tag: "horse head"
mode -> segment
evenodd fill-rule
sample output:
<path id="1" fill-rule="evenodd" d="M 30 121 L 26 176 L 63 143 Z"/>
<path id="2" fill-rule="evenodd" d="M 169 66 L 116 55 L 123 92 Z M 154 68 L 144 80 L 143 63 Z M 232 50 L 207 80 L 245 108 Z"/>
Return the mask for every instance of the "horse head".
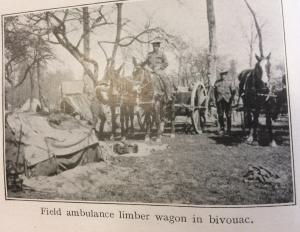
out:
<path id="1" fill-rule="evenodd" d="M 271 66 L 270 59 L 271 53 L 266 57 L 260 57 L 256 55 L 255 56 L 257 60 L 257 62 L 253 70 L 254 72 L 255 77 L 261 79 L 262 82 L 267 86 L 270 80 L 270 72 Z"/>
<path id="2" fill-rule="evenodd" d="M 139 82 L 144 85 L 150 82 L 151 80 L 151 70 L 146 67 L 141 65 L 142 64 L 138 64 L 135 58 L 133 58 L 134 69 L 132 73 L 133 76 L 135 81 L 138 82 Z"/>

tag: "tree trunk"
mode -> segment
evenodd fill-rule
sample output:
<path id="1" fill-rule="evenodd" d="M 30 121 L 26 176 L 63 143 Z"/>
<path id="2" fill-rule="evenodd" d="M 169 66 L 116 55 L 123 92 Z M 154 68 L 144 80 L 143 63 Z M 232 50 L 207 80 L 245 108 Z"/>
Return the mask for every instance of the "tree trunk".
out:
<path id="1" fill-rule="evenodd" d="M 89 22 L 89 14 L 88 7 L 83 7 L 83 32 L 84 38 L 83 42 L 84 56 L 87 56 L 85 57 L 90 58 L 90 41 Z M 96 84 L 95 81 L 91 80 L 91 79 L 88 75 L 85 70 L 83 72 L 84 90 L 86 93 L 90 93 L 93 92 L 93 86 L 94 88 Z M 85 62 L 86 66 L 90 67 L 89 63 L 87 62 Z"/>
<path id="2" fill-rule="evenodd" d="M 45 108 L 43 98 L 41 85 L 40 80 L 41 80 L 40 71 L 40 62 L 38 59 L 37 64 L 37 80 L 38 90 L 38 94 L 39 98 L 38 98 L 40 102 L 41 106 L 42 113 L 43 112 L 45 112 Z"/>
<path id="3" fill-rule="evenodd" d="M 205 112 L 205 118 L 208 118 L 208 111 L 212 111 L 210 109 L 213 101 L 214 102 L 215 101 L 213 91 L 214 93 L 214 89 L 213 87 L 217 78 L 216 61 L 217 46 L 216 39 L 216 22 L 215 18 L 213 0 L 206 0 L 207 6 L 207 15 L 209 30 L 209 44 L 208 65 L 208 76 L 207 74 L 209 86 L 208 97 L 208 98 L 205 105 L 207 110 Z"/>
<path id="4" fill-rule="evenodd" d="M 216 22 L 215 18 L 214 9 L 213 0 L 208 0 L 206 1 L 207 5 L 207 15 L 209 30 L 209 48 L 208 67 L 208 77 L 210 85 L 213 86 L 217 78 L 216 67 L 216 55 L 217 51 L 216 34 Z"/>
<path id="5" fill-rule="evenodd" d="M 31 88 L 30 93 L 30 111 L 33 112 L 34 112 L 33 104 L 34 94 L 35 87 L 34 80 L 34 72 L 31 72 L 30 75 L 30 84 Z"/>
<path id="6" fill-rule="evenodd" d="M 114 69 L 115 65 L 115 59 L 117 52 L 117 48 L 118 50 L 121 35 L 122 23 L 122 7 L 123 3 L 117 3 L 117 31 L 114 45 L 111 58 L 112 58 L 111 67 L 109 68 Z"/>
<path id="7" fill-rule="evenodd" d="M 179 72 L 178 79 L 178 86 L 183 86 L 182 81 L 182 56 L 180 53 L 179 62 L 179 67 L 178 70 L 179 68 L 178 74 Z"/>

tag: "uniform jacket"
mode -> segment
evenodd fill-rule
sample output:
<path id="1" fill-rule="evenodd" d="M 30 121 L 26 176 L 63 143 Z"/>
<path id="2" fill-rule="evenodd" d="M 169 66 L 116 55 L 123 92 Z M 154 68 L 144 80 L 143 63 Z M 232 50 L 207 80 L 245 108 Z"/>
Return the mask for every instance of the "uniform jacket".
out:
<path id="1" fill-rule="evenodd" d="M 218 102 L 223 99 L 227 102 L 228 102 L 232 99 L 235 94 L 235 89 L 232 83 L 232 81 L 228 80 L 220 79 L 222 80 L 217 80 L 215 83 L 215 96 L 216 102 Z"/>
<path id="2" fill-rule="evenodd" d="M 169 64 L 166 56 L 164 52 L 162 51 L 155 52 L 153 51 L 149 53 L 146 59 L 142 64 L 142 66 L 147 65 L 152 69 L 156 71 L 157 70 L 164 70 Z"/>

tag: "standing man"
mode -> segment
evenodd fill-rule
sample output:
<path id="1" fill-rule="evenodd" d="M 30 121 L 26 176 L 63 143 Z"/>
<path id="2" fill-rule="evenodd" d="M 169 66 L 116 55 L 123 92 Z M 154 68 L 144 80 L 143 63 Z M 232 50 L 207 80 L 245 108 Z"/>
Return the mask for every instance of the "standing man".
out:
<path id="1" fill-rule="evenodd" d="M 149 53 L 146 59 L 141 65 L 141 67 L 143 67 L 147 64 L 160 79 L 162 81 L 165 93 L 168 99 L 168 102 L 172 101 L 172 93 L 170 80 L 168 78 L 164 70 L 169 65 L 168 62 L 167 58 L 164 52 L 160 50 L 160 46 L 161 42 L 157 41 L 155 41 L 151 43 L 153 47 L 153 51 Z"/>
<path id="2" fill-rule="evenodd" d="M 282 90 L 278 91 L 275 91 L 275 93 L 277 96 L 275 108 L 275 110 L 272 116 L 272 119 L 275 120 L 276 120 L 281 109 L 283 104 L 286 103 L 287 103 L 287 98 L 286 81 L 286 77 L 285 73 L 282 77 L 282 83 L 283 85 Z"/>
<path id="3" fill-rule="evenodd" d="M 220 73 L 220 79 L 215 82 L 215 97 L 220 128 L 219 134 L 221 135 L 225 134 L 224 116 L 224 112 L 225 112 L 227 124 L 227 134 L 231 134 L 231 107 L 230 107 L 235 94 L 235 89 L 231 80 L 228 79 L 228 71 L 224 71 Z"/>
<path id="4" fill-rule="evenodd" d="M 92 125 L 95 132 L 97 133 L 96 126 L 99 119 L 101 120 L 100 125 L 98 136 L 98 139 L 101 140 L 103 139 L 103 135 L 104 125 L 106 121 L 106 115 L 103 108 L 103 104 L 107 104 L 109 99 L 108 98 L 107 94 L 108 88 L 106 83 L 100 83 L 99 85 L 95 87 L 93 95 L 93 98 L 91 102 L 91 110 L 93 118 L 93 120 Z"/>

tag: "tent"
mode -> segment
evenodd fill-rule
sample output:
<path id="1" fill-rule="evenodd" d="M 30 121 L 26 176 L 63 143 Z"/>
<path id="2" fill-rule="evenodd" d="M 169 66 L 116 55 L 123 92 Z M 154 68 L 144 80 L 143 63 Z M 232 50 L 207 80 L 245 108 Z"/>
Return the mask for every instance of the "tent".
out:
<path id="1" fill-rule="evenodd" d="M 79 165 L 84 165 L 88 163 L 104 161 L 106 156 L 101 151 L 98 140 L 93 129 L 86 124 L 68 115 L 60 114 L 48 116 L 44 116 L 39 114 L 33 113 L 15 112 L 17 113 L 7 113 L 5 120 L 5 155 L 6 161 L 10 160 L 15 163 L 27 177 L 40 175 L 47 176 L 54 175 L 66 170 L 73 168 Z"/>
<path id="2" fill-rule="evenodd" d="M 41 104 L 39 100 L 35 98 L 33 99 L 32 100 L 32 107 L 34 111 L 35 112 L 39 112 L 41 109 Z M 25 112 L 30 110 L 30 99 L 27 99 L 27 100 L 23 105 L 20 110 L 21 112 Z"/>
<path id="3" fill-rule="evenodd" d="M 65 113 L 71 115 L 75 117 L 79 115 L 81 117 L 76 117 L 90 122 L 92 122 L 93 118 L 92 113 L 90 108 L 91 104 L 91 97 L 84 93 L 85 86 L 83 81 L 63 81 L 61 89 L 62 94 L 62 98 L 60 101 L 60 109 Z M 112 127 L 110 106 L 106 105 L 103 105 L 103 108 L 107 116 L 105 125 L 104 132 L 110 132 Z M 100 119 L 96 127 L 99 128 Z"/>

